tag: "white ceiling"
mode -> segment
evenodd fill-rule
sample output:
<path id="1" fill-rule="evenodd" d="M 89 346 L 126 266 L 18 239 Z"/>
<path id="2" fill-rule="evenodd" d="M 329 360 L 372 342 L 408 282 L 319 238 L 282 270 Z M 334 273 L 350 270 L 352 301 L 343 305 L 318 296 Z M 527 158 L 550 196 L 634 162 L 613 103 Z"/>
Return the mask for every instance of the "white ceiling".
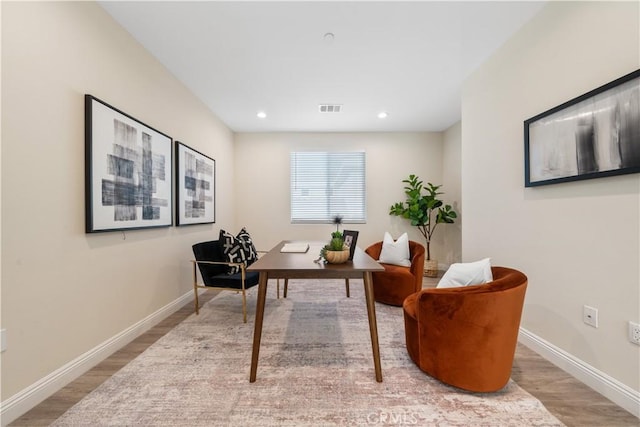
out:
<path id="1" fill-rule="evenodd" d="M 119 2 L 101 1 L 101 6 L 235 132 L 304 131 L 322 132 L 391 131 L 442 131 L 460 119 L 460 93 L 463 80 L 540 9 L 545 2 L 496 1 L 448 2 L 423 1 L 405 2 L 336 2 L 273 2 L 163 1 Z M 342 113 L 320 114 L 317 106 L 322 103 L 342 104 Z M 261 119 L 255 116 L 258 111 L 265 111 L 268 117 Z M 389 112 L 386 119 L 376 118 L 380 111 Z M 326 32 L 335 34 L 332 42 L 325 39 Z"/>

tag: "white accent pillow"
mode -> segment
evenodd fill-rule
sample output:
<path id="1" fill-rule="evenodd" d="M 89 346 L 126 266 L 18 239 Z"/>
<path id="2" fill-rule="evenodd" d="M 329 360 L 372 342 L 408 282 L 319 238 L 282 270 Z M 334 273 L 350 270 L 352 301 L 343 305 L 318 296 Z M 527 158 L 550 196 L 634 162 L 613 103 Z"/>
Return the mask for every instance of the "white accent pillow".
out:
<path id="1" fill-rule="evenodd" d="M 385 232 L 380 256 L 378 261 L 384 263 L 397 265 L 407 267 L 411 266 L 409 246 L 409 241 L 407 233 L 403 233 L 395 242 L 389 232 Z"/>
<path id="2" fill-rule="evenodd" d="M 455 263 L 451 265 L 437 285 L 437 288 L 441 288 L 460 287 L 483 284 L 493 281 L 493 278 L 491 270 L 490 258 L 486 258 L 479 261 L 468 263 Z"/>

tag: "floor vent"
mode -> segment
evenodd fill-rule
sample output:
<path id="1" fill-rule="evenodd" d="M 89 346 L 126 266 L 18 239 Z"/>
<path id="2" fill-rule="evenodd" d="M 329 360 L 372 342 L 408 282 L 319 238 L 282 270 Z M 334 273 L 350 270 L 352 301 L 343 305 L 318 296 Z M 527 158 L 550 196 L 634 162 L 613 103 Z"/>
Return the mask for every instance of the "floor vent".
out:
<path id="1" fill-rule="evenodd" d="M 319 107 L 319 112 L 322 113 L 340 113 L 342 108 L 342 105 L 336 104 L 320 104 Z"/>

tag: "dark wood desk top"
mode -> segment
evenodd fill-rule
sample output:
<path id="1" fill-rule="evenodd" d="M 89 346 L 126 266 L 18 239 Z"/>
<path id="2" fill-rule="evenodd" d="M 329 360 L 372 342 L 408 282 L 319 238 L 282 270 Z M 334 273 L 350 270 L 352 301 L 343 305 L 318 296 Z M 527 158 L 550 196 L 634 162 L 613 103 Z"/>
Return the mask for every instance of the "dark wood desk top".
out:
<path id="1" fill-rule="evenodd" d="M 357 247 L 355 251 L 353 260 L 340 264 L 318 263 L 314 262 L 319 256 L 320 251 L 326 242 L 309 242 L 309 250 L 305 253 L 281 253 L 280 250 L 285 243 L 303 243 L 299 241 L 282 241 L 255 262 L 248 267 L 247 271 L 267 272 L 270 278 L 362 278 L 364 272 L 384 271 L 384 268 L 361 249 Z"/>

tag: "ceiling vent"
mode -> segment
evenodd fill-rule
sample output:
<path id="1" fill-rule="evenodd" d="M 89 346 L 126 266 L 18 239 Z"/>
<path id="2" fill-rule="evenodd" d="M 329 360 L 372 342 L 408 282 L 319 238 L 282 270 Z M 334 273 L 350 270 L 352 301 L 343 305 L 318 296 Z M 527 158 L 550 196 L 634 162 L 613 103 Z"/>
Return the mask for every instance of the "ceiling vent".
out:
<path id="1" fill-rule="evenodd" d="M 336 104 L 320 104 L 319 107 L 319 112 L 322 113 L 340 113 L 342 108 L 342 105 Z"/>

